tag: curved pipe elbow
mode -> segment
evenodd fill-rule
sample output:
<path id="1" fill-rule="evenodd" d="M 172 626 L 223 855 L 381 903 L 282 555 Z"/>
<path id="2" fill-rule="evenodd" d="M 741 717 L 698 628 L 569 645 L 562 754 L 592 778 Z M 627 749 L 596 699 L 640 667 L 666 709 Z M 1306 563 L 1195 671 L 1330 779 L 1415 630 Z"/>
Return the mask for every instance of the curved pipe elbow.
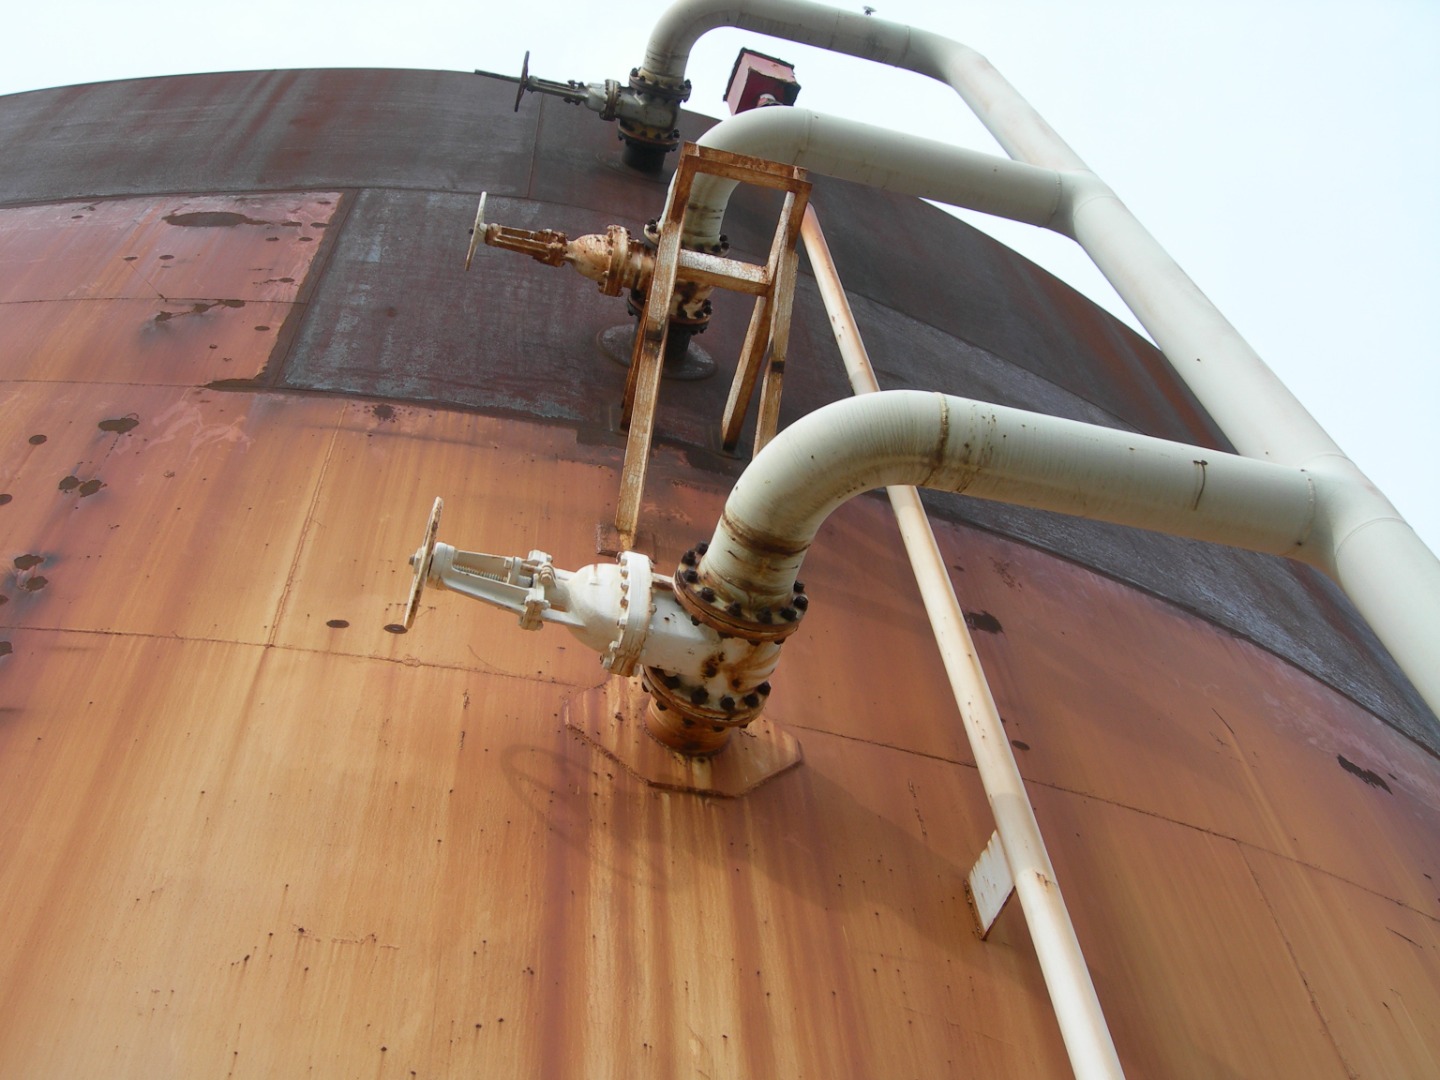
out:
<path id="1" fill-rule="evenodd" d="M 1018 160 L 1061 169 L 1085 170 L 1085 163 L 979 52 L 951 39 L 911 27 L 800 0 L 679 0 L 660 16 L 649 39 L 644 64 L 646 75 L 673 85 L 682 83 L 693 44 L 707 31 L 727 25 L 907 70 L 946 84 L 961 97 L 1009 155 Z"/>
<path id="2" fill-rule="evenodd" d="M 1353 461 L 1339 453 L 1329 453 L 1307 460 L 1304 467 L 1317 486 L 1318 510 L 1315 531 L 1318 547 L 1324 548 L 1325 558 L 1316 564 L 1343 585 L 1347 575 L 1357 564 L 1353 554 L 1354 549 L 1367 547 L 1377 532 L 1393 536 L 1408 534 L 1402 548 L 1424 556 L 1423 563 L 1434 564 L 1435 558 L 1394 506 Z M 1408 557 L 1398 551 L 1393 551 L 1382 563 Z M 1429 577 L 1431 573 L 1428 569 L 1420 576 Z"/>
<path id="3" fill-rule="evenodd" d="M 914 57 L 911 44 L 916 32 L 903 25 L 802 0 L 680 0 L 661 13 L 650 35 L 643 65 L 648 74 L 670 82 L 683 80 L 693 45 L 708 31 L 723 27 L 733 27 L 911 70 L 937 78 L 942 77 L 924 54 Z"/>
<path id="4" fill-rule="evenodd" d="M 1066 198 L 1065 178 L 1058 172 L 874 126 L 838 119 L 797 108 L 773 107 L 743 113 L 721 122 L 700 138 L 700 145 L 781 162 L 898 194 L 913 195 L 1033 225 L 1051 227 Z M 685 244 L 715 244 L 735 181 L 703 175 L 695 180 L 685 218 Z"/>
<path id="5" fill-rule="evenodd" d="M 798 421 L 766 446 L 736 483 L 699 570 L 705 584 L 752 607 L 780 603 L 790 592 L 811 541 L 829 513 L 853 496 L 881 486 L 910 484 L 1306 559 L 1316 512 L 1314 485 L 1304 471 L 1135 434 L 933 393 L 889 391 L 831 404 Z"/>
<path id="6" fill-rule="evenodd" d="M 1440 717 L 1440 560 L 1354 462 L 1337 453 L 1328 453 L 1306 461 L 1306 468 L 1314 478 L 1321 505 L 1316 527 L 1318 544 L 1325 557 L 1320 566 L 1337 582 L 1436 715 Z"/>
<path id="7" fill-rule="evenodd" d="M 1050 230 L 1078 242 L 1076 222 L 1086 206 L 1098 200 L 1109 200 L 1118 201 L 1118 197 L 1110 187 L 1095 174 L 1082 170 L 1069 170 L 1057 173 L 1060 191 L 1055 211 L 1046 225 Z"/>

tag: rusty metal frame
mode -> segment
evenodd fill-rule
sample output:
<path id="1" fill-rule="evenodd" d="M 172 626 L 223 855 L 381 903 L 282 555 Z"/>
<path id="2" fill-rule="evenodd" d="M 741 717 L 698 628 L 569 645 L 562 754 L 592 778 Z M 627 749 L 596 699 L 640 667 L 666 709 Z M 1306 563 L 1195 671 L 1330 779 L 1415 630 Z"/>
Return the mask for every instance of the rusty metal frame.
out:
<path id="1" fill-rule="evenodd" d="M 722 419 L 721 443 L 727 450 L 734 449 L 762 370 L 755 448 L 757 452 L 776 432 L 798 261 L 797 243 L 811 188 L 804 169 L 687 143 L 683 148 L 663 213 L 657 224 L 658 240 L 653 272 L 636 336 L 622 407 L 622 426 L 629 432 L 614 523 L 622 548 L 634 544 L 649 455 L 672 301 L 678 282 L 693 282 L 757 297 Z M 767 262 L 762 265 L 681 248 L 683 219 L 695 178 L 701 173 L 786 192 Z"/>

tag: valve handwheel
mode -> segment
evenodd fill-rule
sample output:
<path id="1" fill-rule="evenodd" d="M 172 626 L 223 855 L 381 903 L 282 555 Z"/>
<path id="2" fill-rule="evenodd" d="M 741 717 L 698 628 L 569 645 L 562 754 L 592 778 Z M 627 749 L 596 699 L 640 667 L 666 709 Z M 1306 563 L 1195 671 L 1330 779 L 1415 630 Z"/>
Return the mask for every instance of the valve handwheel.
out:
<path id="1" fill-rule="evenodd" d="M 530 51 L 526 50 L 522 66 L 522 71 L 518 81 L 518 87 L 514 106 L 514 110 L 517 114 L 524 94 L 528 88 L 528 65 L 530 57 Z"/>
<path id="2" fill-rule="evenodd" d="M 443 504 L 442 498 L 437 497 L 430 513 L 421 545 L 411 557 L 409 561 L 415 570 L 402 625 L 407 630 L 412 626 L 418 610 L 420 600 L 430 571 Z"/>
<path id="3" fill-rule="evenodd" d="M 487 192 L 482 192 L 478 205 L 477 211 L 467 251 L 465 263 L 465 271 L 469 270 L 475 252 L 484 235 L 485 225 L 484 215 L 486 202 Z"/>

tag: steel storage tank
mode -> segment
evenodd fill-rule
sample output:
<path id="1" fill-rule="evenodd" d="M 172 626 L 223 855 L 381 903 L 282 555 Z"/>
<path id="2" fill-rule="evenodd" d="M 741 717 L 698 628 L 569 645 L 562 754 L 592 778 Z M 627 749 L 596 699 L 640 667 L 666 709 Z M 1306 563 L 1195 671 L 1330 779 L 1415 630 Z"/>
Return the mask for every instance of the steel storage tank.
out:
<path id="1" fill-rule="evenodd" d="M 994 826 L 888 506 L 875 496 L 850 501 L 828 521 L 804 567 L 812 609 L 785 649 L 766 715 L 804 760 L 733 797 L 644 776 L 594 734 L 609 682 L 594 654 L 557 629 L 522 635 L 506 615 L 428 592 L 413 632 L 393 634 L 411 577 L 404 563 L 435 494 L 446 496 L 445 532 L 505 553 L 544 548 L 566 567 L 596 562 L 597 528 L 612 518 L 625 442 L 617 427 L 626 375 L 599 344 L 626 313 L 580 280 L 497 252 L 460 272 L 477 194 L 509 225 L 589 233 L 658 216 L 666 186 L 619 163 L 612 128 L 551 98 L 512 111 L 513 82 L 428 71 L 289 71 L 149 79 L 42 91 L 0 99 L 0 501 L 9 571 L 0 594 L 0 1076 L 1060 1076 L 1070 1069 L 1029 931 L 1013 903 L 981 939 L 964 882 Z M 925 498 L 1056 869 L 1121 1061 L 1131 1077 L 1431 1076 L 1440 1053 L 1440 732 L 1432 715 L 1336 588 L 1285 560 L 952 495 Z M 1226 440 L 1152 347 L 1042 271 L 920 201 L 813 176 L 817 207 L 884 387 L 930 389 L 1222 449 Z M 666 567 L 711 530 L 748 455 L 722 452 L 715 430 L 727 393 L 724 378 L 664 386 L 638 544 Z M 812 277 L 801 272 L 781 425 L 850 394 Z M 742 191 L 725 222 L 733 252 L 764 261 L 776 200 Z M 747 318 L 740 298 L 720 295 L 703 347 L 725 365 L 741 351 Z M 884 238 L 840 223 L 884 220 Z"/>

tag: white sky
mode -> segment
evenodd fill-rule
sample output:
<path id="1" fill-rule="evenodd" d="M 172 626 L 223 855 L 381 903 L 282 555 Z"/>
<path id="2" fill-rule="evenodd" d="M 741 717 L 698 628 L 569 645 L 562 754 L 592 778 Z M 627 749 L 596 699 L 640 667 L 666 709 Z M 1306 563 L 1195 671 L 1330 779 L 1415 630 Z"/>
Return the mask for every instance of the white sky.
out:
<path id="1" fill-rule="evenodd" d="M 1439 407 L 1440 212 L 1435 195 L 1440 155 L 1440 5 L 1432 0 L 1256 0 L 1177 4 L 1163 0 L 992 0 L 964 5 L 926 0 L 871 0 L 878 17 L 942 33 L 982 52 L 1118 194 L 1432 546 L 1440 551 L 1440 510 L 1424 456 Z M 58 7 L 26 3 L 7 12 L 0 52 L 0 93 L 114 78 L 239 69 L 340 66 L 412 67 L 517 73 L 526 48 L 535 74 L 552 80 L 622 78 L 639 59 L 660 4 L 411 0 L 403 3 L 258 0 L 219 8 L 138 0 L 124 3 L 70 0 Z M 726 29 L 702 37 L 691 61 L 692 109 L 722 116 L 721 93 L 735 55 L 743 43 L 795 62 L 805 107 L 908 130 L 999 153 L 953 92 L 918 76 Z M 1122 306 L 1078 249 L 1058 236 L 968 216 L 1118 314 Z"/>

